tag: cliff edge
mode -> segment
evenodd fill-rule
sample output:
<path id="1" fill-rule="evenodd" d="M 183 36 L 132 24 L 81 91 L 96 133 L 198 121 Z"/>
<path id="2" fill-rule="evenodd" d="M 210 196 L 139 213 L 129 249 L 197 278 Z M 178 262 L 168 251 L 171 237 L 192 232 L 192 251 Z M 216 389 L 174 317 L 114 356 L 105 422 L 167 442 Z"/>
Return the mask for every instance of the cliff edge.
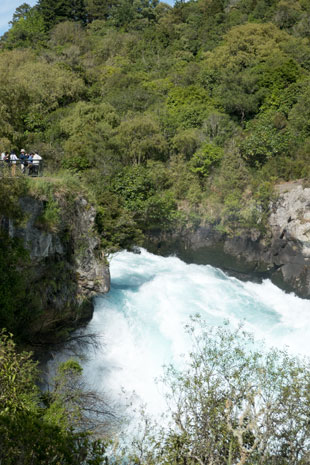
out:
<path id="1" fill-rule="evenodd" d="M 36 341 L 53 342 L 64 337 L 67 332 L 75 328 L 80 324 L 91 319 L 93 312 L 92 296 L 108 292 L 110 285 L 109 267 L 100 245 L 100 239 L 96 231 L 95 222 L 96 212 L 94 208 L 82 194 L 69 199 L 61 193 L 55 193 L 54 197 L 41 195 L 33 196 L 28 195 L 19 199 L 19 203 L 22 215 L 22 221 L 16 221 L 11 218 L 2 218 L 2 228 L 6 230 L 10 237 L 20 241 L 29 254 L 30 260 L 22 270 L 28 275 L 27 284 L 35 293 L 41 311 L 37 318 L 31 323 L 31 338 Z"/>
<path id="2" fill-rule="evenodd" d="M 276 284 L 287 291 L 292 291 L 304 298 L 310 298 L 310 188 L 304 186 L 301 180 L 279 184 L 275 187 L 276 198 L 270 203 L 268 220 L 266 226 L 266 231 L 262 232 L 258 227 L 240 231 L 232 236 L 218 230 L 215 225 L 206 224 L 190 230 L 185 228 L 183 231 L 170 235 L 158 233 L 148 239 L 148 244 L 153 251 L 164 254 L 175 252 L 186 261 L 217 266 L 232 274 L 244 279 L 258 279 L 269 278 Z"/>

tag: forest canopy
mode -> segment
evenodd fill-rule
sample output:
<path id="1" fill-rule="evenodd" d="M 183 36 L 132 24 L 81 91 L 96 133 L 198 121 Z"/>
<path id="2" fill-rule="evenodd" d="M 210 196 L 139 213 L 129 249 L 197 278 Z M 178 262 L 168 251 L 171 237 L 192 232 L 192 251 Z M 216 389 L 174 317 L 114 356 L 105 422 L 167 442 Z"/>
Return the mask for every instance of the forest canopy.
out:
<path id="1" fill-rule="evenodd" d="M 34 147 L 43 157 L 51 172 L 65 170 L 75 173 L 97 199 L 98 223 L 104 246 L 112 250 L 139 242 L 139 237 L 158 226 L 168 229 L 174 225 L 199 221 L 216 223 L 225 232 L 251 227 L 263 228 L 268 201 L 275 181 L 309 177 L 310 123 L 309 103 L 310 63 L 310 5 L 306 0 L 203 0 L 177 1 L 173 6 L 153 0 L 39 0 L 33 8 L 25 2 L 16 9 L 9 30 L 0 39 L 0 90 L 1 116 L 0 145 L 2 151 Z"/>
<path id="2" fill-rule="evenodd" d="M 112 250 L 139 242 L 146 233 L 159 226 L 166 229 L 198 221 L 215 223 L 225 232 L 251 227 L 263 228 L 267 205 L 275 181 L 309 177 L 310 123 L 309 103 L 310 61 L 310 6 L 305 0 L 194 0 L 178 2 L 173 6 L 153 0 L 39 0 L 33 8 L 25 3 L 16 8 L 9 30 L 0 39 L 0 91 L 1 113 L 0 145 L 2 151 L 24 147 L 39 151 L 51 172 L 65 170 L 76 174 L 97 200 L 98 222 L 103 246 Z"/>

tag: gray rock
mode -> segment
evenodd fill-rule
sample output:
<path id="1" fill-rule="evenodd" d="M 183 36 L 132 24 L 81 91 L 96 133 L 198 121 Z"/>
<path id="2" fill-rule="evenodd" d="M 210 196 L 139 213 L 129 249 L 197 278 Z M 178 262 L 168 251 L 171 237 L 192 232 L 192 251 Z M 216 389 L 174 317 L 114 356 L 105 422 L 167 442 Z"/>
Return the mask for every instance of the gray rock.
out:
<path id="1" fill-rule="evenodd" d="M 29 253 L 31 260 L 31 265 L 25 265 L 25 271 L 29 277 L 29 285 L 35 288 L 40 298 L 40 305 L 43 310 L 42 315 L 34 325 L 33 332 L 44 338 L 60 328 L 73 328 L 92 317 L 93 310 L 92 297 L 99 294 L 108 292 L 110 287 L 110 276 L 108 263 L 100 246 L 100 239 L 96 233 L 95 222 L 96 210 L 81 196 L 70 202 L 70 209 L 63 199 L 61 205 L 61 222 L 56 231 L 50 231 L 42 226 L 41 218 L 47 202 L 31 197 L 20 198 L 20 204 L 24 217 L 22 223 L 17 223 L 10 219 L 1 218 L 1 227 L 6 229 L 12 238 L 20 239 Z"/>
<path id="2" fill-rule="evenodd" d="M 202 225 L 193 230 L 187 228 L 180 232 L 169 235 L 163 235 L 159 233 L 148 238 L 147 246 L 154 252 L 166 254 L 174 252 L 187 261 L 192 261 L 220 267 L 230 273 L 246 279 L 252 278 L 257 279 L 268 277 L 285 290 L 294 292 L 301 297 L 310 298 L 310 188 L 303 187 L 302 182 L 297 182 L 284 183 L 276 187 L 278 197 L 270 206 L 270 213 L 267 228 L 267 232 L 263 235 L 258 229 L 244 230 L 239 234 L 232 237 L 217 231 L 214 225 Z"/>

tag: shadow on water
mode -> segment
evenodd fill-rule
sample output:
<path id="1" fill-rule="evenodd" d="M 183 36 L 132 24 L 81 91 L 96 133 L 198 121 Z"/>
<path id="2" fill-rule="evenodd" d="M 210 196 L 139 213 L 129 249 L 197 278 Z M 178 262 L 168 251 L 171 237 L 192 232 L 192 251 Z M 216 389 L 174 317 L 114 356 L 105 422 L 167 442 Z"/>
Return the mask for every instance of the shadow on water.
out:
<path id="1" fill-rule="evenodd" d="M 136 284 L 126 284 L 120 283 L 122 284 L 112 283 L 111 286 L 111 291 L 116 290 L 127 290 L 138 291 L 139 289 L 144 283 Z"/>
<path id="2" fill-rule="evenodd" d="M 127 290 L 136 292 L 145 284 L 153 280 L 156 276 L 156 274 L 146 274 L 142 275 L 137 273 L 129 273 L 131 274 L 126 274 L 125 278 L 117 278 L 112 279 L 111 284 L 111 291 L 116 290 Z"/>
<path id="3" fill-rule="evenodd" d="M 223 271 L 227 276 L 236 278 L 242 281 L 249 281 L 260 284 L 266 279 L 270 279 L 276 286 L 288 293 L 297 291 L 291 285 L 283 280 L 281 273 L 277 273 L 277 266 L 268 269 L 262 264 L 255 261 L 249 261 L 242 257 L 237 257 L 224 251 L 224 243 L 220 242 L 211 246 L 204 246 L 197 248 L 186 247 L 183 241 L 177 240 L 172 242 L 168 242 L 163 241 L 157 244 L 147 241 L 144 245 L 149 252 L 160 256 L 167 257 L 173 255 L 179 258 L 187 264 L 210 265 Z"/>

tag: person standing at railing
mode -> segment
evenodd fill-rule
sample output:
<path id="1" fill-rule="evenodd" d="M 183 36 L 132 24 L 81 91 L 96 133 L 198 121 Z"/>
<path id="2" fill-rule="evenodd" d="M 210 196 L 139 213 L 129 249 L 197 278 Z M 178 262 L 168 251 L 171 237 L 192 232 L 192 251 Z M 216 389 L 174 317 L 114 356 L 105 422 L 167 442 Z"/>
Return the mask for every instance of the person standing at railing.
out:
<path id="1" fill-rule="evenodd" d="M 33 156 L 33 173 L 37 175 L 39 174 L 39 171 L 40 165 L 42 161 L 42 157 L 36 152 L 35 153 Z"/>
<path id="2" fill-rule="evenodd" d="M 35 153 L 31 152 L 30 153 L 27 160 L 28 166 L 28 175 L 32 175 L 33 171 L 33 158 L 34 154 Z"/>
<path id="3" fill-rule="evenodd" d="M 33 164 L 35 165 L 39 165 L 41 160 L 42 160 L 42 158 L 36 151 L 35 154 L 33 156 Z"/>
<path id="4" fill-rule="evenodd" d="M 25 168 L 27 165 L 27 157 L 26 153 L 24 149 L 21 149 L 19 158 L 21 163 L 21 170 L 23 174 L 25 172 Z"/>
<path id="5" fill-rule="evenodd" d="M 5 156 L 6 156 L 5 152 L 2 152 L 1 155 L 1 160 L 0 165 L 1 173 L 5 165 Z"/>
<path id="6" fill-rule="evenodd" d="M 12 151 L 10 155 L 10 161 L 12 169 L 12 176 L 15 176 L 16 172 L 16 161 L 19 160 L 14 152 Z"/>

